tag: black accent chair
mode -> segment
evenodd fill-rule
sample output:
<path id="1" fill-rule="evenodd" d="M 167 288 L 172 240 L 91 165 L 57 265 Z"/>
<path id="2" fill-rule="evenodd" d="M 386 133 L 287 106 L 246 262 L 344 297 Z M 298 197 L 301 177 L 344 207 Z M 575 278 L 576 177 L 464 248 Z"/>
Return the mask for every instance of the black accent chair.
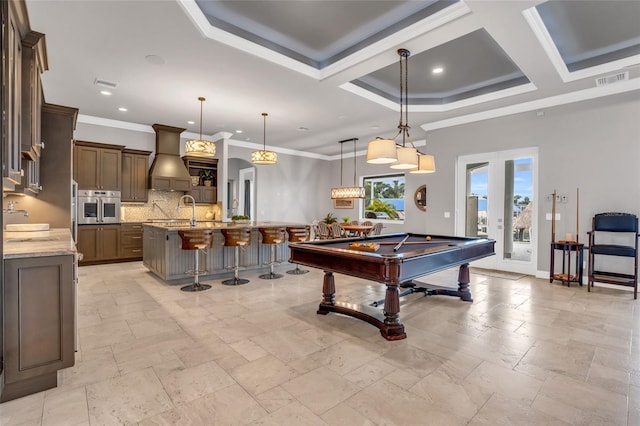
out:
<path id="1" fill-rule="evenodd" d="M 637 299 L 638 275 L 638 239 L 640 235 L 638 231 L 638 219 L 635 215 L 626 213 L 603 213 L 594 215 L 592 226 L 592 231 L 588 232 L 589 240 L 588 290 L 591 291 L 594 281 L 625 286 L 634 287 L 634 299 Z M 595 264 L 596 256 L 611 256 L 633 258 L 633 273 L 625 273 L 602 270 L 608 268 L 604 265 L 599 265 L 597 269 Z M 600 259 L 599 264 L 606 263 L 606 259 Z"/>

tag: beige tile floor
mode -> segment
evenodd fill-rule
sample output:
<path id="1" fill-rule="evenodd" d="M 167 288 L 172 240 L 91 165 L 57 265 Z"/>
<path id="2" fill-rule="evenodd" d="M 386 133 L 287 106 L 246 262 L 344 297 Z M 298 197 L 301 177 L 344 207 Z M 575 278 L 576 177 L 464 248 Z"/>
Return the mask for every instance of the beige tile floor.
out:
<path id="1" fill-rule="evenodd" d="M 472 274 L 473 304 L 442 296 L 404 300 L 400 311 L 409 338 L 395 342 L 384 341 L 375 327 L 354 319 L 337 315 L 321 316 L 315 314 L 320 297 L 321 271 L 270 281 L 260 280 L 255 273 L 246 274 L 252 283 L 230 288 L 215 281 L 212 290 L 197 294 L 180 292 L 179 286 L 168 286 L 149 274 L 139 262 L 80 268 L 79 300 L 79 349 L 75 366 L 60 372 L 59 387 L 0 405 L 0 425 L 20 425 L 458 425 L 640 425 L 640 304 L 623 290 L 599 288 L 594 292 L 529 277 L 510 279 L 480 271 Z M 355 302 L 372 301 L 383 297 L 383 286 L 340 275 L 336 276 L 338 299 Z M 428 278 L 437 284 L 454 283 L 458 272 L 452 269 Z"/>

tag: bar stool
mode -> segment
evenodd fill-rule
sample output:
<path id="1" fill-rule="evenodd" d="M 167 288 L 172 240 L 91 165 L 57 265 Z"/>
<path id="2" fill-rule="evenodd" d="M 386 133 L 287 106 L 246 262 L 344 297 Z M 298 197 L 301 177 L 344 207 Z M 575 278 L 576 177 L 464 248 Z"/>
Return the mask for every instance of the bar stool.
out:
<path id="1" fill-rule="evenodd" d="M 207 271 L 205 270 L 200 270 L 199 261 L 200 252 L 208 248 L 212 247 L 213 239 L 213 230 L 209 229 L 195 229 L 191 230 L 179 230 L 178 233 L 182 241 L 182 250 L 190 250 L 195 251 L 194 269 L 192 270 L 186 271 L 186 274 L 195 276 L 193 284 L 182 287 L 181 290 L 184 291 L 194 292 L 206 290 L 211 288 L 211 285 L 201 284 L 199 282 L 199 275 L 206 275 Z"/>
<path id="2" fill-rule="evenodd" d="M 293 226 L 285 227 L 289 237 L 288 240 L 291 243 L 307 241 L 310 239 L 310 225 L 304 226 L 299 226 L 297 227 Z M 286 271 L 287 274 L 291 274 L 296 275 L 304 274 L 309 272 L 309 270 L 300 269 L 297 263 L 295 269 Z"/>
<path id="3" fill-rule="evenodd" d="M 279 227 L 261 227 L 259 230 L 262 236 L 262 245 L 271 245 L 271 256 L 268 264 L 270 268 L 270 273 L 259 275 L 259 278 L 264 279 L 278 279 L 283 277 L 283 275 L 274 273 L 274 264 L 278 263 L 280 262 L 276 262 L 276 245 L 285 242 L 285 229 L 284 225 Z"/>
<path id="4" fill-rule="evenodd" d="M 238 273 L 240 267 L 239 264 L 239 248 L 244 247 L 250 244 L 251 236 L 251 228 L 222 228 L 221 232 L 224 238 L 224 247 L 234 247 L 234 266 L 227 269 L 233 269 L 234 273 L 234 277 L 230 279 L 222 281 L 222 284 L 227 285 L 239 285 L 249 283 L 249 279 L 240 279 Z"/>

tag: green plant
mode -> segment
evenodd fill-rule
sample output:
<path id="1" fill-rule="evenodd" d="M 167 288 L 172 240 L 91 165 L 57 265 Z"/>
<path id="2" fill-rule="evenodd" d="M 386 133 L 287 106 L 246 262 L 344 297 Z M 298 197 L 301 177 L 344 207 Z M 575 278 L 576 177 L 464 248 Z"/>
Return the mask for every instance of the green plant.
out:
<path id="1" fill-rule="evenodd" d="M 349 216 L 345 216 L 341 219 L 344 220 L 342 221 L 346 223 L 350 221 L 350 217 Z"/>
<path id="2" fill-rule="evenodd" d="M 370 210 L 376 212 L 382 212 L 387 213 L 389 217 L 394 219 L 398 218 L 398 214 L 395 208 L 392 204 L 382 201 L 376 198 L 374 198 L 368 206 L 366 206 L 365 210 Z"/>
<path id="3" fill-rule="evenodd" d="M 250 216 L 246 215 L 235 215 L 230 219 L 235 220 L 250 220 Z"/>
<path id="4" fill-rule="evenodd" d="M 331 224 L 337 222 L 337 219 L 332 213 L 328 213 L 323 220 L 326 224 Z"/>
<path id="5" fill-rule="evenodd" d="M 203 180 L 213 180 L 213 171 L 211 170 L 203 170 L 201 174 L 202 181 Z"/>

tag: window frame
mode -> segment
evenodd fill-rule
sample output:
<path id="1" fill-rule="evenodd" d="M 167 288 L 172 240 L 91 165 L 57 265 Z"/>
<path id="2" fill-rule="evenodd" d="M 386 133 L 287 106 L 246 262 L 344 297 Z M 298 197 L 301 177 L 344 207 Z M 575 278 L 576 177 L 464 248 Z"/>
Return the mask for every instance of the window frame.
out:
<path id="1" fill-rule="evenodd" d="M 366 188 L 366 182 L 369 181 L 383 181 L 381 180 L 393 181 L 393 178 L 398 178 L 402 180 L 401 184 L 405 185 L 402 197 L 405 207 L 402 211 L 404 213 L 402 218 L 395 219 L 389 218 L 390 219 L 369 218 L 365 217 L 365 208 L 367 205 L 367 198 L 361 199 L 358 211 L 358 216 L 360 221 L 364 221 L 368 220 L 373 222 L 377 222 L 397 224 L 403 224 L 406 219 L 406 176 L 404 172 L 398 171 L 392 171 L 392 172 L 377 174 L 371 174 L 360 177 L 360 185 Z"/>

